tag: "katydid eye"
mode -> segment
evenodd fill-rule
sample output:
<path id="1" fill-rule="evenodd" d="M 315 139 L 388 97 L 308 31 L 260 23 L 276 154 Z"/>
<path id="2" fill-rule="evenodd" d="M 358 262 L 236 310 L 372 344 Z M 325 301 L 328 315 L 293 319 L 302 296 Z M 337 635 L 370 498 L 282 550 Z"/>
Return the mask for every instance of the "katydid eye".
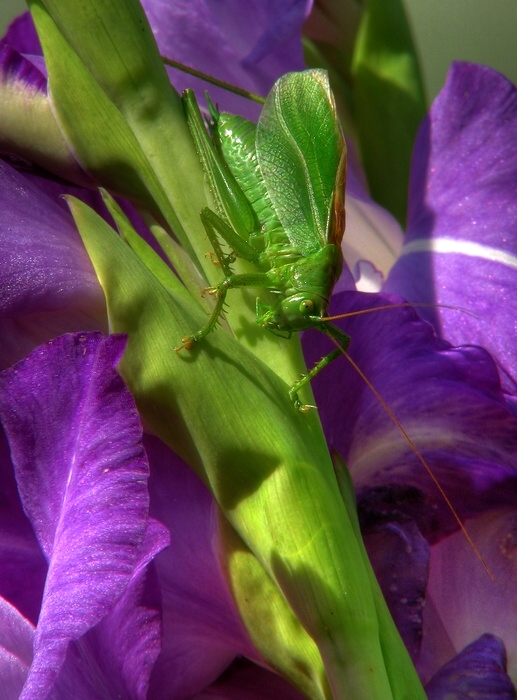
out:
<path id="1" fill-rule="evenodd" d="M 314 306 L 313 302 L 309 299 L 304 299 L 306 300 L 301 301 L 299 307 L 300 312 L 305 313 L 312 311 Z"/>

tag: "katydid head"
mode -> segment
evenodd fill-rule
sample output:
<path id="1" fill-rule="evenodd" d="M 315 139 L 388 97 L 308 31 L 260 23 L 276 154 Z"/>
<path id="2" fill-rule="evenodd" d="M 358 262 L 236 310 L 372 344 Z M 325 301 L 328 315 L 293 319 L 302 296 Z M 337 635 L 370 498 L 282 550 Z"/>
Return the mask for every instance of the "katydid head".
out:
<path id="1" fill-rule="evenodd" d="M 262 316 L 259 321 L 262 326 L 274 332 L 281 331 L 279 332 L 287 331 L 291 332 L 305 330 L 312 327 L 319 322 L 321 318 L 325 315 L 328 307 L 328 299 L 318 294 L 303 291 L 285 298 L 274 307 L 268 307 L 266 311 Z"/>

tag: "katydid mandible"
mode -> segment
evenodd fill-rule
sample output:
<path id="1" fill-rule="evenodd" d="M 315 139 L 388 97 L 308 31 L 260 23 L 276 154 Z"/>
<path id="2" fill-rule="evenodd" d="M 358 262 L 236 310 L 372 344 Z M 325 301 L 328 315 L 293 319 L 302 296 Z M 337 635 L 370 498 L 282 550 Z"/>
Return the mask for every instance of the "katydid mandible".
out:
<path id="1" fill-rule="evenodd" d="M 342 270 L 343 258 L 340 246 L 345 226 L 343 201 L 346 169 L 346 148 L 326 72 L 322 70 L 308 70 L 303 72 L 286 74 L 276 82 L 269 94 L 257 124 L 233 115 L 221 113 L 209 102 L 212 121 L 209 137 L 193 92 L 188 90 L 182 95 L 187 119 L 217 210 L 205 208 L 199 214 L 224 275 L 223 282 L 206 290 L 216 298 L 215 307 L 205 326 L 196 333 L 183 339 L 178 350 L 191 347 L 214 329 L 222 312 L 227 293 L 231 289 L 241 287 L 265 288 L 279 296 L 276 303 L 269 305 L 256 300 L 256 323 L 275 334 L 288 339 L 297 331 L 316 328 L 334 339 L 338 347 L 324 357 L 305 375 L 291 387 L 289 394 L 295 406 L 304 412 L 310 408 L 299 401 L 298 391 L 349 346 L 349 336 L 324 320 L 334 285 Z M 258 271 L 244 274 L 233 274 L 230 263 L 237 257 L 254 264 Z M 223 252 L 221 241 L 231 250 L 230 255 Z"/>

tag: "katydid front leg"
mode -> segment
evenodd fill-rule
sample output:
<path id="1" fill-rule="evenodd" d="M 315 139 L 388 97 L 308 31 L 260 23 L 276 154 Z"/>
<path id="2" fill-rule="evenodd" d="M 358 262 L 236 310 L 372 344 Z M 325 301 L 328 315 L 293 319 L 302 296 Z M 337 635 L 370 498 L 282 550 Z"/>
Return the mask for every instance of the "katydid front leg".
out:
<path id="1" fill-rule="evenodd" d="M 335 340 L 339 345 L 336 349 L 332 351 L 315 364 L 312 369 L 305 374 L 293 385 L 289 391 L 289 396 L 295 407 L 302 412 L 307 412 L 312 408 L 316 407 L 309 404 L 302 404 L 298 397 L 298 392 L 318 374 L 323 369 L 340 356 L 346 352 L 350 342 L 350 337 L 345 333 L 335 326 L 323 322 L 322 324 L 314 327 Z"/>

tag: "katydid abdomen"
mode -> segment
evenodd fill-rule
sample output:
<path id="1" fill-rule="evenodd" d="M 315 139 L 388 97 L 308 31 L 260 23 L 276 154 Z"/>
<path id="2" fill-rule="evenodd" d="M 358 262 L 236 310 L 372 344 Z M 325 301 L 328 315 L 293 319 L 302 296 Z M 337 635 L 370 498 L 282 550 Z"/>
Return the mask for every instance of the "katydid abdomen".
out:
<path id="1" fill-rule="evenodd" d="M 253 208 L 261 225 L 261 231 L 277 231 L 283 235 L 282 245 L 286 245 L 288 240 L 269 198 L 265 184 L 260 172 L 255 145 L 257 125 L 250 121 L 236 115 L 217 112 L 212 105 L 210 111 L 213 121 L 210 131 L 215 144 L 224 160 L 228 165 L 243 193 Z"/>

